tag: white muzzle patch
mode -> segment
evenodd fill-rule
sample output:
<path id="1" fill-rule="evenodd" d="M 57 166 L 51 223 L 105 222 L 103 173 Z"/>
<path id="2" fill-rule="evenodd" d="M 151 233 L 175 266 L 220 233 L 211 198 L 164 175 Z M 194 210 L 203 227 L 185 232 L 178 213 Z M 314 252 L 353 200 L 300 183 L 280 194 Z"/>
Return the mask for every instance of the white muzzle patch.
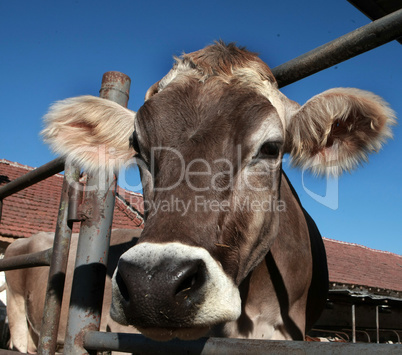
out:
<path id="1" fill-rule="evenodd" d="M 190 246 L 175 242 L 162 244 L 145 242 L 135 246 L 122 255 L 121 259 L 131 262 L 135 260 L 135 264 L 146 271 L 150 271 L 160 264 L 163 260 L 170 259 L 177 261 L 182 261 L 201 260 L 205 263 L 207 271 L 207 280 L 203 286 L 202 291 L 205 301 L 201 303 L 192 321 L 194 327 L 210 327 L 220 323 L 237 320 L 241 313 L 241 300 L 238 288 L 234 284 L 232 280 L 225 274 L 220 264 L 213 259 L 207 250 L 203 248 Z M 123 299 L 116 281 L 116 275 L 119 269 L 116 269 L 112 281 L 113 300 L 111 310 L 111 315 L 114 320 L 122 324 L 128 325 L 123 309 L 122 304 Z"/>

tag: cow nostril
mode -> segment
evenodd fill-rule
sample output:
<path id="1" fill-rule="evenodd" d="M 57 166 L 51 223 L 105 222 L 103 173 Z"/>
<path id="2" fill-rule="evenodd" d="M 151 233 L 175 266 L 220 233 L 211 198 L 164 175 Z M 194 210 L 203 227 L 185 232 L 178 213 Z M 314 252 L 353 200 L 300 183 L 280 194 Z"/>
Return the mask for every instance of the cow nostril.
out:
<path id="1" fill-rule="evenodd" d="M 198 262 L 190 266 L 180 274 L 179 278 L 179 282 L 174 294 L 178 295 L 180 293 L 192 290 L 193 291 L 201 287 L 205 280 L 205 271 L 204 273 L 205 265 L 203 262 Z"/>
<path id="2" fill-rule="evenodd" d="M 194 274 L 189 276 L 184 279 L 178 286 L 175 293 L 176 295 L 180 293 L 181 292 L 189 291 L 196 283 L 197 279 L 197 275 L 196 273 Z"/>
<path id="3" fill-rule="evenodd" d="M 129 294 L 128 289 L 120 273 L 121 272 L 117 272 L 116 277 L 116 282 L 120 291 L 121 296 L 122 296 L 125 301 L 129 302 Z"/>

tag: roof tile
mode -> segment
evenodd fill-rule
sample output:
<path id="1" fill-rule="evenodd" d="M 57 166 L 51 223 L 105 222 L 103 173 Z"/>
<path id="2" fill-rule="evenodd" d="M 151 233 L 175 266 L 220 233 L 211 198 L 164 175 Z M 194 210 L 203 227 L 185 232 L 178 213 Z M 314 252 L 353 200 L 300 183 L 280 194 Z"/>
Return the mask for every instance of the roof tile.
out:
<path id="1" fill-rule="evenodd" d="M 57 174 L 4 199 L 3 203 L 2 218 L 0 224 L 0 236 L 16 238 L 21 237 L 28 237 L 34 233 L 41 231 L 54 231 L 56 227 L 57 217 L 63 180 L 63 175 Z M 113 224 L 113 228 L 142 228 L 143 223 L 142 216 L 143 211 L 141 207 L 143 204 L 141 194 L 136 194 L 125 190 L 119 187 L 115 207 Z M 34 169 L 34 168 L 5 160 L 6 159 L 0 159 L 0 186 L 19 177 Z M 118 196 L 129 196 L 129 201 L 133 201 L 133 206 L 126 206 L 126 200 Z M 79 223 L 74 223 L 74 232 L 79 232 Z"/>
<path id="2" fill-rule="evenodd" d="M 333 240 L 324 237 L 324 242 L 327 254 L 330 281 L 332 282 L 363 286 L 398 291 L 402 291 L 402 255 L 371 249 L 361 245 Z"/>

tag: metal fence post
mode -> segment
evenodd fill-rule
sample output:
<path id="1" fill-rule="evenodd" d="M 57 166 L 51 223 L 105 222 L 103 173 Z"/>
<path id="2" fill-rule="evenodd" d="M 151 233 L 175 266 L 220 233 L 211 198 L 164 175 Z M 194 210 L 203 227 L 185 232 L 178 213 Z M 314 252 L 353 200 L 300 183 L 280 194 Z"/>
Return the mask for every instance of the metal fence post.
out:
<path id="1" fill-rule="evenodd" d="M 379 307 L 377 304 L 375 309 L 376 311 L 376 341 L 377 343 L 381 342 L 379 340 Z"/>
<path id="2" fill-rule="evenodd" d="M 38 346 L 38 353 L 42 355 L 49 354 L 54 354 L 56 349 L 62 299 L 64 287 L 71 236 L 73 223 L 68 220 L 69 200 L 69 193 L 71 184 L 78 181 L 80 172 L 78 168 L 66 164 L 65 169 L 65 174 L 62 189 L 59 211 L 53 247 L 53 251 L 50 265 L 48 282 L 41 328 Z"/>
<path id="3" fill-rule="evenodd" d="M 99 173 L 89 175 L 87 180 L 84 205 L 88 207 L 88 218 L 82 222 L 80 232 L 77 249 L 77 254 L 72 288 L 68 321 L 65 340 L 64 354 L 84 354 L 88 353 L 83 347 L 83 340 L 86 330 L 99 330 L 108 255 L 117 181 L 117 177 L 113 175 L 106 176 L 105 172 L 101 171 Z M 110 99 L 124 106 L 127 106 L 130 83 L 129 77 L 121 73 L 115 72 L 104 73 L 100 94 L 101 98 Z"/>
<path id="4" fill-rule="evenodd" d="M 355 343 L 356 343 L 356 325 L 355 308 L 355 304 L 352 304 L 352 309 L 351 307 L 352 313 L 352 342 Z"/>

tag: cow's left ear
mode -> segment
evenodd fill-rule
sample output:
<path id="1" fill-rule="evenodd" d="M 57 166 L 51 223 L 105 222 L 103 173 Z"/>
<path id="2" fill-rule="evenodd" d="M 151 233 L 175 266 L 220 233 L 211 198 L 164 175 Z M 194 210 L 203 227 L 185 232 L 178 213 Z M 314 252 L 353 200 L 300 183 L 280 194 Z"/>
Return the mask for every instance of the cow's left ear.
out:
<path id="1" fill-rule="evenodd" d="M 97 97 L 87 95 L 67 99 L 54 103 L 44 117 L 45 128 L 41 132 L 44 141 L 49 144 L 53 151 L 68 160 L 73 161 L 88 172 L 95 172 L 101 169 L 116 171 L 136 153 L 129 144 L 129 139 L 134 131 L 135 112 L 127 109 L 112 101 Z"/>
<path id="2" fill-rule="evenodd" d="M 324 175 L 339 175 L 344 171 L 349 171 L 368 159 L 368 153 L 379 150 L 386 139 L 392 137 L 390 126 L 395 124 L 395 115 L 393 110 L 378 96 L 363 90 L 348 88 L 335 88 L 315 96 L 302 106 L 290 117 L 287 129 L 288 135 L 287 152 L 291 153 L 291 158 L 294 165 L 302 168 L 306 168 L 317 174 Z"/>

